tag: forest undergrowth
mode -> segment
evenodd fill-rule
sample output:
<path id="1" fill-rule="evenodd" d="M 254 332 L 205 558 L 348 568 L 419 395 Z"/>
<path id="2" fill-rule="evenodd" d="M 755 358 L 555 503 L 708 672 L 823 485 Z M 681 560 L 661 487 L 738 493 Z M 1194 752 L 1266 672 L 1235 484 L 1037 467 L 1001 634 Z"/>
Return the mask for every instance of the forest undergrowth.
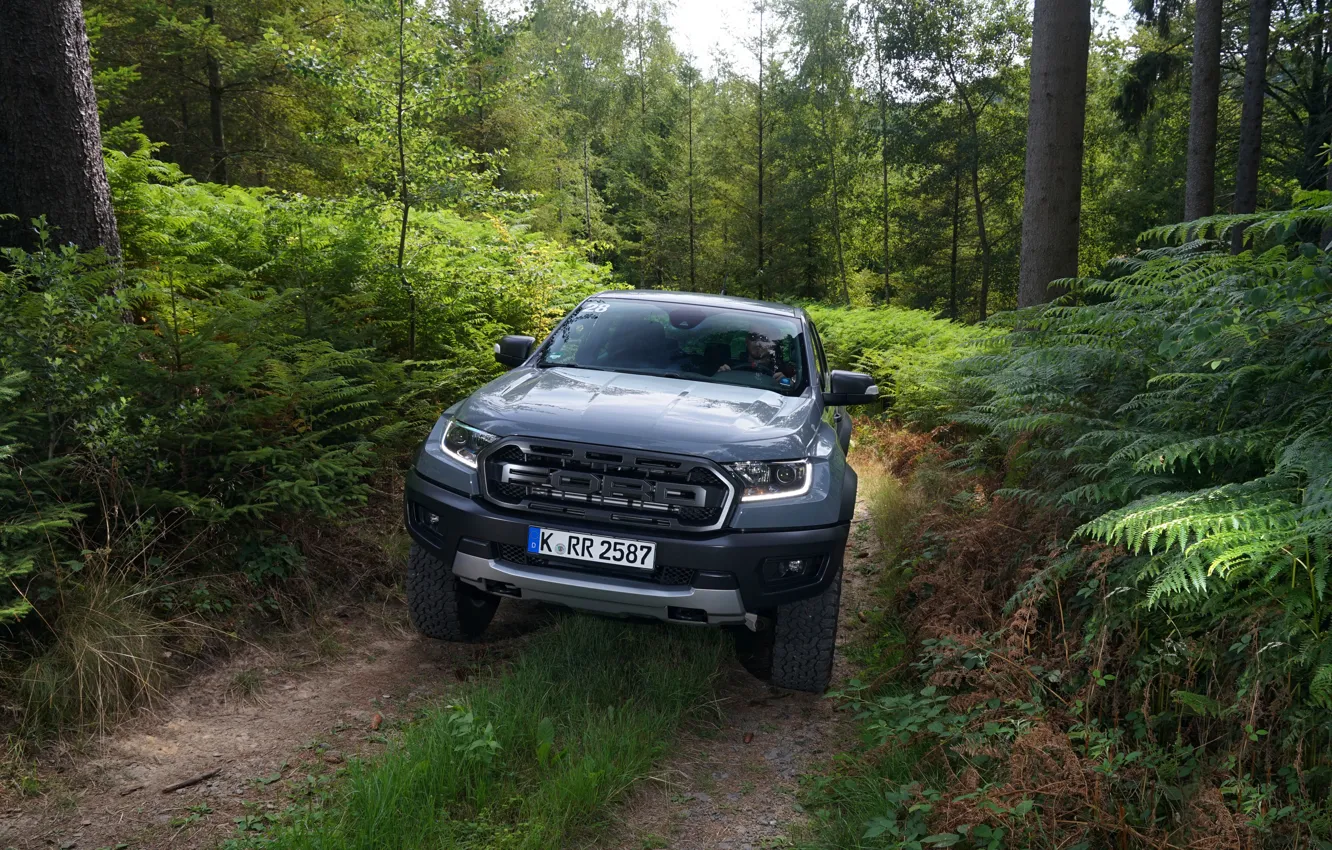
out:
<path id="1" fill-rule="evenodd" d="M 62 244 L 39 220 L 35 250 L 5 249 L 0 264 L 0 726 L 10 763 L 59 736 L 101 731 L 148 701 L 191 664 L 257 631 L 305 627 L 339 594 L 373 598 L 394 595 L 406 550 L 399 511 L 401 478 L 409 454 L 444 407 L 501 371 L 489 353 L 494 340 L 509 331 L 542 334 L 583 296 L 615 284 L 583 252 L 522 231 L 498 216 L 467 218 L 450 211 L 418 210 L 401 269 L 394 262 L 399 243 L 384 206 L 354 198 L 321 199 L 195 182 L 157 156 L 147 138 L 128 132 L 106 159 L 124 247 L 123 262 Z"/>
<path id="2" fill-rule="evenodd" d="M 1110 612 L 1125 551 L 1105 544 L 1069 542 L 1076 525 L 1069 513 L 1003 496 L 1001 479 L 961 469 L 957 434 L 947 426 L 923 433 L 875 422 L 858 429 L 861 457 L 878 456 L 889 473 L 870 477 L 866 495 L 875 533 L 881 542 L 880 606 L 871 612 L 878 640 L 855 651 L 862 673 L 834 697 L 856 714 L 862 737 L 860 749 L 840 755 L 824 774 L 808 777 L 804 794 L 815 824 L 809 846 L 883 848 L 1326 847 L 1332 818 L 1301 745 L 1285 746 L 1286 724 L 1246 694 L 1244 715 L 1187 695 L 1199 676 L 1177 682 L 1163 701 L 1160 684 L 1142 688 L 1146 638 L 1121 628 Z M 1063 574 L 1049 582 L 1053 564 Z"/>
<path id="3" fill-rule="evenodd" d="M 876 481 L 868 497 L 884 550 L 881 643 L 866 654 L 867 674 L 838 695 L 860 716 L 865 746 L 808 788 L 822 847 L 1332 847 L 1332 761 L 1328 756 L 1332 662 L 1327 586 L 1332 513 L 1329 438 L 1332 272 L 1324 237 L 1332 216 L 1327 193 L 1312 193 L 1290 212 L 1213 219 L 1147 232 L 1142 251 L 1111 266 L 1111 280 L 1068 280 L 1069 293 L 1049 307 L 1008 314 L 995 322 L 1009 332 L 982 341 L 948 368 L 944 407 L 895 411 L 912 429 L 880 421 L 861 432 L 861 452 L 877 452 L 892 475 Z M 1253 249 L 1232 256 L 1230 231 L 1247 226 Z"/>

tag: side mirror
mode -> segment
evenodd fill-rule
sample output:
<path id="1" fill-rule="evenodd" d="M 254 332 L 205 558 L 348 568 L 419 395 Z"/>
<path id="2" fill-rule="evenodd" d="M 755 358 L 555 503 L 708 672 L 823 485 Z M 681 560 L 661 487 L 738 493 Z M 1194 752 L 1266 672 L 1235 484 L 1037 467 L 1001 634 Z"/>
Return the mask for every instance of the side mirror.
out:
<path id="1" fill-rule="evenodd" d="M 505 335 L 494 347 L 494 357 L 500 363 L 511 368 L 519 366 L 527 360 L 535 343 L 535 339 L 531 336 L 519 335 Z"/>
<path id="2" fill-rule="evenodd" d="M 878 399 L 879 391 L 871 375 L 834 369 L 830 374 L 829 391 L 822 394 L 825 405 L 831 407 L 866 404 L 872 403 Z"/>

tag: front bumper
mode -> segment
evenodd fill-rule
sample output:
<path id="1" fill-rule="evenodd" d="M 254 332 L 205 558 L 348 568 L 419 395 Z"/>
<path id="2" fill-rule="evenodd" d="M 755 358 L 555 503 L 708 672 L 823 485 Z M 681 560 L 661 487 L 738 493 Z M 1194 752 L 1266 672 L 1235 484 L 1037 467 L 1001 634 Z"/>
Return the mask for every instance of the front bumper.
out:
<path id="1" fill-rule="evenodd" d="M 414 541 L 451 566 L 458 578 L 488 592 L 552 602 L 605 613 L 676 621 L 721 624 L 744 622 L 746 612 L 757 614 L 822 592 L 840 571 L 849 523 L 812 528 L 763 531 L 724 529 L 706 534 L 660 532 L 632 527 L 617 527 L 505 510 L 432 482 L 412 470 L 407 476 L 405 510 L 407 527 Z M 538 564 L 518 562 L 504 554 L 524 550 L 531 525 L 656 542 L 656 562 L 688 576 L 687 583 L 644 580 L 642 576 L 616 574 L 550 559 Z M 821 564 L 813 575 L 791 582 L 765 582 L 760 566 L 767 557 L 818 557 Z"/>
<path id="2" fill-rule="evenodd" d="M 698 588 L 691 586 L 656 586 L 632 579 L 590 574 L 584 575 L 547 567 L 520 566 L 459 551 L 452 562 L 455 577 L 482 590 L 491 591 L 502 587 L 503 594 L 620 616 L 636 616 L 656 619 L 713 624 L 738 624 L 744 621 L 745 609 L 738 589 Z"/>

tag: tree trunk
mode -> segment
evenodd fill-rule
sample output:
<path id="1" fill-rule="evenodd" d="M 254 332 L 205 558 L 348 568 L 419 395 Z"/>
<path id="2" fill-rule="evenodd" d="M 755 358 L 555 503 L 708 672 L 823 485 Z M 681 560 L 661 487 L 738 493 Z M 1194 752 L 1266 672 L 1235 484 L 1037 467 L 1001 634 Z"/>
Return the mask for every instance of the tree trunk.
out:
<path id="1" fill-rule="evenodd" d="M 0 219 L 0 245 L 31 247 L 36 243 L 30 222 L 44 214 L 58 241 L 89 250 L 99 247 L 116 257 L 121 249 L 103 159 L 88 43 L 81 7 L 77 0 L 0 0 L 0 133 L 0 213 L 18 216 L 16 221 Z"/>
<path id="2" fill-rule="evenodd" d="M 1195 25 L 1193 43 L 1193 56 L 1184 218 L 1189 221 L 1212 215 L 1214 211 L 1218 108 L 1220 81 L 1220 64 L 1222 0 L 1197 0 L 1195 8 Z"/>
<path id="3" fill-rule="evenodd" d="M 688 219 L 689 243 L 689 274 L 691 291 L 697 291 L 696 274 L 696 231 L 694 197 L 694 131 L 693 127 L 694 109 L 693 105 L 694 75 L 693 69 L 689 67 L 688 90 Z"/>
<path id="4" fill-rule="evenodd" d="M 969 119 L 971 133 L 970 146 L 970 179 L 972 191 L 981 261 L 982 277 L 978 303 L 980 320 L 984 321 L 987 317 L 992 254 L 987 232 L 979 177 L 981 142 L 979 134 L 979 114 L 966 90 L 955 81 L 954 86 L 963 102 Z"/>
<path id="5" fill-rule="evenodd" d="M 1322 230 L 1320 237 L 1322 246 L 1325 251 L 1332 242 L 1332 224 Z M 1325 178 L 1325 189 L 1332 192 L 1332 158 L 1330 158 L 1326 169 Z"/>
<path id="6" fill-rule="evenodd" d="M 1271 11 L 1270 0 L 1251 0 L 1245 77 L 1237 169 L 1237 179 L 1234 206 L 1235 213 L 1251 213 L 1256 211 L 1259 172 L 1261 161 L 1261 143 Z M 1232 239 L 1232 253 L 1239 253 L 1244 247 L 1244 227 L 1234 227 Z"/>
<path id="7" fill-rule="evenodd" d="M 583 140 L 583 179 L 585 214 L 585 227 L 588 240 L 592 240 L 592 224 L 590 212 L 590 180 L 589 141 L 586 135 Z"/>
<path id="8" fill-rule="evenodd" d="M 960 220 L 960 198 L 961 174 L 960 167 L 954 166 L 954 185 L 952 197 L 952 228 L 950 266 L 949 305 L 948 311 L 950 319 L 956 320 L 958 316 L 958 309 L 957 288 Z"/>
<path id="9" fill-rule="evenodd" d="M 1316 5 L 1319 22 L 1316 29 L 1317 35 L 1315 42 L 1315 63 L 1321 63 L 1325 65 L 1328 59 L 1327 52 L 1328 42 L 1324 35 L 1328 29 L 1328 11 L 1325 0 L 1318 0 Z M 1328 158 L 1323 167 L 1323 175 L 1322 186 L 1325 190 L 1332 191 L 1332 158 Z M 1320 236 L 1320 244 L 1325 250 L 1332 241 L 1332 223 L 1322 229 Z M 1327 93 L 1325 88 L 1325 108 L 1332 112 L 1332 93 Z M 1332 147 L 1332 132 L 1329 132 L 1328 143 Z M 1332 124 L 1332 120 L 1327 123 Z"/>
<path id="10" fill-rule="evenodd" d="M 851 302 L 847 280 L 842 241 L 840 230 L 840 214 L 839 193 L 836 160 L 836 141 L 835 134 L 829 131 L 829 124 L 826 113 L 821 116 L 826 143 L 828 144 L 831 184 L 831 195 L 833 206 L 833 231 L 837 255 L 839 272 L 844 302 L 849 306 Z"/>
<path id="11" fill-rule="evenodd" d="M 879 91 L 878 94 L 881 167 L 881 181 L 883 264 L 883 291 L 885 304 L 892 298 L 889 263 L 890 242 L 889 184 L 888 180 L 889 164 L 887 121 L 887 89 L 879 28 L 879 21 L 876 15 L 875 26 L 875 51 Z"/>
<path id="12" fill-rule="evenodd" d="M 1047 302 L 1058 293 L 1048 286 L 1052 281 L 1077 275 L 1081 174 L 1083 152 L 1090 25 L 1090 0 L 1035 0 L 1020 274 L 1018 304 L 1023 307 Z"/>
<path id="13" fill-rule="evenodd" d="M 971 178 L 982 270 L 981 285 L 978 302 L 979 312 L 979 320 L 983 321 L 987 318 L 988 300 L 992 259 L 992 254 L 987 232 L 979 178 L 979 150 L 973 150 Z"/>
<path id="14" fill-rule="evenodd" d="M 408 338 L 408 358 L 415 358 L 417 322 L 416 295 L 405 271 L 405 250 L 410 218 L 410 201 L 405 141 L 406 83 L 405 58 L 405 23 L 406 17 L 405 0 L 399 0 L 398 42 L 399 62 L 396 92 L 396 135 L 399 178 L 399 201 L 401 210 L 400 229 L 397 253 L 397 267 L 408 301 L 409 315 Z"/>
<path id="15" fill-rule="evenodd" d="M 225 184 L 229 182 L 223 119 L 223 97 L 225 89 L 222 82 L 219 62 L 215 54 L 209 49 L 206 58 L 206 67 L 210 112 L 210 129 L 212 144 L 212 168 L 209 175 L 209 181 Z M 211 25 L 214 21 L 214 10 L 212 4 L 205 4 L 204 9 L 205 18 Z"/>
<path id="16" fill-rule="evenodd" d="M 185 85 L 187 74 L 183 56 L 178 56 L 176 61 L 178 96 L 178 105 L 180 117 L 180 129 L 173 151 L 168 149 L 165 154 L 187 172 L 191 171 L 184 158 L 190 139 L 191 120 L 188 94 Z"/>
<path id="17" fill-rule="evenodd" d="M 565 216 L 565 199 L 561 165 L 558 159 L 555 164 L 556 192 L 556 197 L 558 198 L 557 209 L 557 222 L 559 231 L 563 231 Z"/>
<path id="18" fill-rule="evenodd" d="M 764 5 L 760 2 L 759 9 L 757 110 L 757 273 L 759 281 L 759 298 L 765 297 L 766 291 L 764 276 L 765 261 L 764 228 L 765 223 L 764 208 L 764 126 L 763 103 L 764 99 L 763 82 L 764 12 Z"/>

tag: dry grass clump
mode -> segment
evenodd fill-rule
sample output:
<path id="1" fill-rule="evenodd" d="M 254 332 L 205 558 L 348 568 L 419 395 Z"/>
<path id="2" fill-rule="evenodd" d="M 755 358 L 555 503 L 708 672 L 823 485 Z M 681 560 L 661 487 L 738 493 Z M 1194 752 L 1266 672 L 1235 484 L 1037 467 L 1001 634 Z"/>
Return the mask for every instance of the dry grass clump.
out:
<path id="1" fill-rule="evenodd" d="M 53 624 L 54 640 L 15 677 L 23 731 L 36 734 L 57 730 L 104 731 L 111 723 L 158 695 L 170 671 L 165 646 L 171 626 L 149 613 L 135 589 L 108 576 L 93 578 L 72 591 L 60 609 L 60 619 Z"/>

